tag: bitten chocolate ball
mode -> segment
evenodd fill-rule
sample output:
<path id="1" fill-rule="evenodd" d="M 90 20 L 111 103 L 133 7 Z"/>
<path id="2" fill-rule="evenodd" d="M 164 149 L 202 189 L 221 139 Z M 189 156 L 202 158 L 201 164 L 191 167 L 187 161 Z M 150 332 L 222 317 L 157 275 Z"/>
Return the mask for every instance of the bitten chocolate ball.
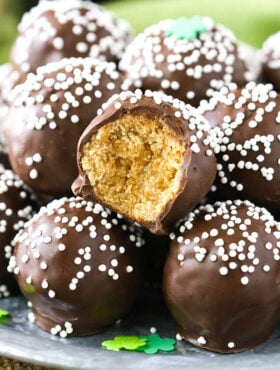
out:
<path id="1" fill-rule="evenodd" d="M 52 1 L 42 1 L 28 12 L 24 16 L 19 26 L 19 34 L 12 49 L 11 58 L 13 69 L 19 72 L 19 81 L 24 82 L 27 73 L 32 72 L 36 72 L 37 67 L 66 58 L 73 57 L 94 57 L 104 60 L 117 62 L 120 58 L 126 46 L 131 39 L 131 29 L 126 21 L 117 19 L 112 13 L 96 4 L 89 1 L 71 0 L 63 1 L 56 0 Z"/>
<path id="2" fill-rule="evenodd" d="M 216 132 L 219 138 L 220 147 L 217 156 L 218 165 L 217 178 L 217 197 L 224 198 L 226 197 L 248 199 L 259 205 L 267 208 L 274 213 L 278 212 L 280 204 L 280 95 L 273 90 L 271 85 L 249 83 L 242 89 L 234 88 L 226 90 L 224 94 L 218 94 L 210 100 L 209 105 L 205 105 L 205 116 L 213 126 L 218 125 Z"/>
<path id="3" fill-rule="evenodd" d="M 120 62 L 120 68 L 127 73 L 127 77 L 133 81 L 136 86 L 143 89 L 160 90 L 193 105 L 198 105 L 201 99 L 208 99 L 213 92 L 234 81 L 241 86 L 253 78 L 241 54 L 235 38 L 231 31 L 220 25 L 215 25 L 212 19 L 203 17 L 171 19 L 162 21 L 149 27 L 142 33 L 137 36 L 127 48 Z"/>
<path id="4" fill-rule="evenodd" d="M 280 271 L 280 225 L 266 209 L 258 207 L 247 201 L 238 201 L 217 202 L 213 205 L 202 206 L 191 213 L 178 227 L 174 233 L 170 234 L 172 241 L 171 248 L 164 270 L 164 281 L 163 288 L 167 304 L 177 323 L 179 333 L 183 338 L 196 346 L 219 352 L 229 353 L 242 351 L 255 347 L 268 339 L 279 321 L 280 295 L 279 277 Z"/>
<path id="5" fill-rule="evenodd" d="M 14 256 L 11 258 L 9 267 L 15 273 L 20 288 L 22 292 L 32 304 L 32 311 L 29 316 L 30 320 L 34 322 L 43 329 L 61 337 L 90 335 L 103 330 L 123 317 L 131 308 L 137 296 L 142 280 L 142 264 L 141 255 L 143 242 L 136 228 L 127 225 L 123 219 L 99 205 L 84 201 L 79 198 L 61 198 L 50 203 L 34 216 L 18 234 L 14 240 L 15 248 Z"/>
<path id="6" fill-rule="evenodd" d="M 12 240 L 19 230 L 23 227 L 25 222 L 30 219 L 33 214 L 36 207 L 36 202 L 34 196 L 24 183 L 10 170 L 0 169 L 0 241 L 1 245 L 0 256 L 0 298 L 8 296 L 18 291 L 17 285 L 13 275 L 7 272 L 8 262 L 13 250 L 11 244 Z"/>
<path id="7" fill-rule="evenodd" d="M 83 133 L 78 143 L 78 156 L 79 176 L 72 186 L 74 193 L 88 199 L 93 199 L 158 234 L 165 234 L 174 222 L 183 217 L 200 201 L 209 190 L 213 182 L 216 171 L 216 159 L 208 144 L 211 140 L 208 122 L 198 115 L 196 109 L 160 92 L 154 92 L 148 91 L 144 94 L 139 89 L 135 93 L 129 92 L 114 96 L 103 108 Z"/>
<path id="8" fill-rule="evenodd" d="M 268 37 L 268 39 L 264 42 L 262 49 L 260 53 L 261 54 L 262 68 L 262 75 L 264 82 L 272 83 L 276 91 L 280 92 L 280 35 L 280 31 Z"/>
<path id="9" fill-rule="evenodd" d="M 70 58 L 38 68 L 37 73 L 29 75 L 25 83 L 18 86 L 14 89 L 14 96 L 13 103 L 3 123 L 3 130 L 8 148 L 8 152 L 12 167 L 19 176 L 38 193 L 57 196 L 63 196 L 71 193 L 71 184 L 77 175 L 76 156 L 76 149 L 78 140 L 82 132 L 88 124 L 96 115 L 99 106 L 113 94 L 122 90 L 123 79 L 117 70 L 114 63 L 102 62 L 92 58 Z"/>

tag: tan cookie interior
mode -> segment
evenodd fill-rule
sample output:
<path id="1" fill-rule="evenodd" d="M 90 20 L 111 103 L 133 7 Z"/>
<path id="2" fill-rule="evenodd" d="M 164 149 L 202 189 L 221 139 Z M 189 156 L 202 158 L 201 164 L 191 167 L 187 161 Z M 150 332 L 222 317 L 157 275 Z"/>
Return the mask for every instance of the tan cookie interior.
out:
<path id="1" fill-rule="evenodd" d="M 127 114 L 99 128 L 88 143 L 84 145 L 81 161 L 82 167 L 89 179 L 94 193 L 98 198 L 124 215 L 139 222 L 153 222 L 164 210 L 166 206 L 178 192 L 182 178 L 182 167 L 184 155 L 186 149 L 182 139 L 178 139 L 172 129 L 160 118 L 155 117 L 151 118 L 138 114 Z"/>

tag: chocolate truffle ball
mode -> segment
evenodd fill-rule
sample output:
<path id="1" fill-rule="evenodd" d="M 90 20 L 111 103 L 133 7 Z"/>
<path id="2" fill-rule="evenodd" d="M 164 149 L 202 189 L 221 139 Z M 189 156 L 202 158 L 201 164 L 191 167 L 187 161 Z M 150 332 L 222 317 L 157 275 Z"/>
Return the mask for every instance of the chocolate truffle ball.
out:
<path id="1" fill-rule="evenodd" d="M 214 91 L 233 81 L 242 86 L 252 77 L 245 62 L 241 57 L 235 37 L 231 31 L 220 25 L 216 25 L 210 18 L 202 17 L 171 19 L 162 21 L 145 29 L 143 33 L 138 35 L 127 48 L 120 62 L 120 69 L 127 72 L 127 77 L 134 81 L 135 85 L 143 89 L 160 90 L 193 105 L 198 105 L 201 99 L 209 98 Z"/>
<path id="2" fill-rule="evenodd" d="M 267 208 L 274 213 L 278 211 L 280 206 L 280 102 L 280 95 L 273 90 L 271 85 L 256 84 L 252 82 L 241 89 L 228 89 L 225 94 L 218 94 L 210 100 L 209 105 L 204 107 L 204 115 L 213 126 L 218 125 L 216 129 L 220 145 L 217 156 L 218 163 L 217 180 L 217 197 L 226 197 L 248 199 L 259 205 Z"/>
<path id="3" fill-rule="evenodd" d="M 19 34 L 12 49 L 11 60 L 14 70 L 19 72 L 19 81 L 24 82 L 27 73 L 36 71 L 37 67 L 44 65 L 50 62 L 58 61 L 64 58 L 75 57 L 95 57 L 99 59 L 115 62 L 119 60 L 126 46 L 131 39 L 131 29 L 127 22 L 116 19 L 114 15 L 107 10 L 89 1 L 71 0 L 63 1 L 56 0 L 52 1 L 40 1 L 38 5 L 25 14 L 19 26 Z"/>
<path id="4" fill-rule="evenodd" d="M 164 280 L 163 289 L 167 304 L 177 323 L 179 333 L 183 338 L 196 346 L 219 352 L 240 352 L 254 347 L 265 341 L 272 333 L 279 320 L 280 296 L 279 277 L 280 271 L 280 257 L 279 253 L 280 241 L 280 226 L 266 209 L 258 207 L 248 201 L 236 201 L 216 202 L 212 205 L 201 206 L 189 215 L 170 236 L 172 240 L 170 252 L 164 270 Z"/>
<path id="5" fill-rule="evenodd" d="M 103 330 L 120 319 L 129 311 L 137 296 L 142 280 L 142 274 L 141 247 L 143 242 L 136 228 L 127 225 L 123 219 L 99 205 L 84 201 L 79 198 L 61 198 L 50 203 L 34 216 L 18 234 L 14 240 L 15 248 L 14 255 L 11 259 L 9 267 L 15 273 L 20 288 L 22 292 L 32 304 L 32 311 L 29 316 L 30 320 L 46 331 L 64 337 L 68 335 L 80 336 L 93 334 Z"/>
<path id="6" fill-rule="evenodd" d="M 38 193 L 44 193 L 48 195 L 63 196 L 71 193 L 71 184 L 77 175 L 76 156 L 76 149 L 78 140 L 82 132 L 88 124 L 96 115 L 99 106 L 114 93 L 121 91 L 123 79 L 117 70 L 114 63 L 101 62 L 93 58 L 69 58 L 38 68 L 37 73 L 29 75 L 25 83 L 17 86 L 14 90 L 14 95 L 13 103 L 3 123 L 3 131 L 7 143 L 9 157 L 14 171 L 29 185 Z"/>
<path id="7" fill-rule="evenodd" d="M 0 169 L 0 241 L 1 245 L 0 256 L 0 298 L 8 296 L 18 291 L 16 282 L 12 274 L 8 273 L 7 268 L 10 257 L 12 253 L 12 248 L 11 244 L 12 240 L 19 230 L 23 227 L 25 222 L 30 219 L 34 211 L 36 204 L 34 196 L 23 182 L 10 170 Z"/>
<path id="8" fill-rule="evenodd" d="M 96 201 L 107 206 L 113 210 L 149 229 L 156 234 L 165 234 L 172 224 L 187 214 L 204 196 L 210 189 L 216 174 L 216 159 L 208 144 L 211 139 L 208 122 L 201 117 L 193 107 L 186 106 L 183 102 L 159 92 L 147 91 L 144 95 L 139 89 L 134 92 L 125 92 L 115 96 L 99 111 L 99 115 L 94 119 L 83 133 L 78 143 L 78 156 L 79 176 L 72 186 L 73 192 L 87 199 Z"/>
<path id="9" fill-rule="evenodd" d="M 264 42 L 261 52 L 262 70 L 262 75 L 264 82 L 272 83 L 276 91 L 280 92 L 280 35 L 280 31 L 268 37 L 268 39 Z"/>

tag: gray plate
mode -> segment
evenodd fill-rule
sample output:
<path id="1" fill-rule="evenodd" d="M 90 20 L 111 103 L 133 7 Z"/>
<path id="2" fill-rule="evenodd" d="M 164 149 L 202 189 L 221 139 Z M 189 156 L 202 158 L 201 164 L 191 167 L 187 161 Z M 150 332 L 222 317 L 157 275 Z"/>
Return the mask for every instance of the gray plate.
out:
<path id="1" fill-rule="evenodd" d="M 205 350 L 201 350 L 182 341 L 177 343 L 176 349 L 173 353 L 150 355 L 141 353 L 120 351 L 116 352 L 106 350 L 101 348 L 101 341 L 111 339 L 117 335 L 148 335 L 152 326 L 157 328 L 159 334 L 164 337 L 175 337 L 175 327 L 173 321 L 162 305 L 153 305 L 153 300 L 145 296 L 142 301 L 150 302 L 143 308 L 139 308 L 131 315 L 105 332 L 95 336 L 80 338 L 68 338 L 64 339 L 52 336 L 36 327 L 26 319 L 28 311 L 25 300 L 21 297 L 1 299 L 0 306 L 10 312 L 11 317 L 6 325 L 0 325 L 0 355 L 37 364 L 64 369 L 112 370 L 117 369 L 144 370 L 190 370 L 199 369 L 246 370 L 250 369 L 259 370 L 275 370 L 280 368 L 280 328 L 277 329 L 271 339 L 264 344 L 250 351 L 239 354 L 227 355 L 215 354 Z"/>

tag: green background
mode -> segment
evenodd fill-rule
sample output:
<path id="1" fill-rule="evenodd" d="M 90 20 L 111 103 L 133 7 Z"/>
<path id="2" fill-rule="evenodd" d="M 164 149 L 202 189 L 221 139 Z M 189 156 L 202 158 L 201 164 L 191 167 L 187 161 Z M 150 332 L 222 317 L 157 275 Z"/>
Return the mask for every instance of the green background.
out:
<path id="1" fill-rule="evenodd" d="M 108 1 L 103 3 L 103 6 L 113 11 L 120 17 L 127 19 L 132 25 L 136 33 L 142 31 L 145 27 L 165 18 L 172 18 L 180 16 L 205 15 L 212 17 L 215 21 L 223 24 L 233 30 L 238 38 L 256 47 L 260 47 L 265 39 L 271 34 L 280 30 L 280 0 L 124 0 L 118 1 Z M 24 10 L 23 0 L 0 0 L 0 63 L 7 61 L 9 53 L 10 47 L 16 35 L 16 26 Z M 25 0 L 25 6 L 32 4 L 32 0 Z"/>

